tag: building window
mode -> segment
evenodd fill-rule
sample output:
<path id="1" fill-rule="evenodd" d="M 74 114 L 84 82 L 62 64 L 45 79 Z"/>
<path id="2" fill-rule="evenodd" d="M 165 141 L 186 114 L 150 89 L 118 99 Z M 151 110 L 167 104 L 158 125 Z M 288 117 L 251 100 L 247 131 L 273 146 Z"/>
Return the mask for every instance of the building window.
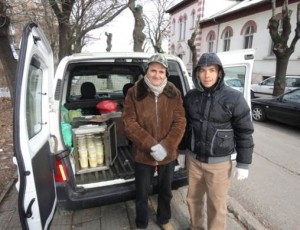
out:
<path id="1" fill-rule="evenodd" d="M 210 31 L 207 36 L 207 39 L 206 39 L 208 43 L 208 52 L 210 53 L 214 51 L 214 47 L 215 33 L 214 31 Z"/>
<path id="2" fill-rule="evenodd" d="M 189 63 L 192 63 L 192 51 L 190 49 L 189 54 Z"/>
<path id="3" fill-rule="evenodd" d="M 185 40 L 186 30 L 186 20 L 187 22 L 186 18 L 184 18 L 183 23 L 183 29 L 182 40 Z"/>
<path id="4" fill-rule="evenodd" d="M 244 49 L 251 48 L 252 48 L 253 36 L 254 29 L 253 26 L 248 26 L 245 32 L 245 38 Z"/>
<path id="5" fill-rule="evenodd" d="M 191 21 L 191 29 L 194 29 L 195 27 L 195 23 L 196 25 L 195 21 L 196 19 L 195 14 L 195 10 L 193 10 L 191 16 L 192 16 Z"/>
<path id="6" fill-rule="evenodd" d="M 182 35 L 183 25 L 182 19 L 180 19 L 179 26 L 179 41 L 183 40 L 182 39 Z"/>
<path id="7" fill-rule="evenodd" d="M 172 27 L 173 31 L 173 35 L 175 35 L 176 29 L 176 23 L 174 18 L 173 20 Z"/>
<path id="8" fill-rule="evenodd" d="M 230 43 L 231 37 L 230 32 L 228 29 L 226 32 L 225 30 L 224 38 L 224 42 L 223 51 L 229 51 L 230 49 Z"/>
<path id="9" fill-rule="evenodd" d="M 257 26 L 256 24 L 253 20 L 248 20 L 244 25 L 240 33 L 240 34 L 244 36 L 244 44 L 243 48 L 245 49 L 254 47 L 253 46 L 253 44 L 254 32 L 255 34 L 257 30 Z"/>
<path id="10" fill-rule="evenodd" d="M 175 53 L 175 46 L 173 44 L 171 47 L 171 54 L 174 55 Z"/>
<path id="11" fill-rule="evenodd" d="M 229 51 L 230 49 L 231 38 L 233 35 L 233 31 L 232 27 L 228 26 L 223 30 L 223 31 L 221 35 L 221 39 L 223 39 L 223 51 Z"/>

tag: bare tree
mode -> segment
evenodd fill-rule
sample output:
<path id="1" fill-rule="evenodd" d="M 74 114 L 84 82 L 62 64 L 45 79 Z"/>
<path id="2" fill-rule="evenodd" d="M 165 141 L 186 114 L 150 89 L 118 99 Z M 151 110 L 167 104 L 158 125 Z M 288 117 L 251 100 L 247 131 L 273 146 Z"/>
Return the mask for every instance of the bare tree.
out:
<path id="1" fill-rule="evenodd" d="M 56 15 L 58 20 L 59 28 L 59 44 L 60 48 L 59 59 L 60 59 L 67 55 L 71 54 L 75 52 L 81 52 L 82 47 L 87 43 L 89 37 L 87 34 L 93 30 L 97 29 L 102 27 L 110 22 L 124 10 L 128 7 L 128 2 L 131 2 L 131 0 L 123 0 L 119 1 L 113 0 L 108 1 L 88 0 L 79 0 L 81 1 L 69 0 L 62 1 L 58 0 L 49 0 L 50 4 Z"/>
<path id="2" fill-rule="evenodd" d="M 143 52 L 143 45 L 146 37 L 144 33 L 143 32 L 144 26 L 145 28 L 145 23 L 143 17 L 143 7 L 140 5 L 136 5 L 135 0 L 132 0 L 129 5 L 129 9 L 130 9 L 134 17 L 134 21 L 135 21 L 133 33 L 134 45 L 133 50 L 136 52 Z"/>
<path id="3" fill-rule="evenodd" d="M 168 37 L 168 33 L 169 23 L 170 25 L 168 14 L 165 12 L 170 6 L 173 1 L 167 0 L 150 0 L 152 1 L 148 1 L 154 6 L 154 10 L 152 15 L 146 16 L 145 14 L 144 18 L 146 23 L 146 33 L 147 39 L 151 44 L 155 52 L 163 53 L 162 44 L 163 40 L 167 38 Z"/>
<path id="4" fill-rule="evenodd" d="M 199 18 L 196 22 L 193 33 L 192 34 L 190 39 L 188 39 L 188 45 L 192 53 L 192 66 L 193 64 L 192 69 L 194 69 L 196 67 L 197 63 L 197 51 L 195 43 L 196 35 L 197 37 L 197 32 L 199 28 L 199 20 L 200 22 Z"/>
<path id="5" fill-rule="evenodd" d="M 269 22 L 268 29 L 269 27 L 269 32 L 273 42 L 273 51 L 276 57 L 276 72 L 274 86 L 273 96 L 277 96 L 283 93 L 285 89 L 286 85 L 286 73 L 289 60 L 290 56 L 294 52 L 296 44 L 300 37 L 300 2 L 297 6 L 297 22 L 295 31 L 295 35 L 289 47 L 287 43 L 291 32 L 291 28 L 290 17 L 292 13 L 288 8 L 288 0 L 284 0 L 282 7 L 282 17 L 277 17 L 275 13 L 276 5 L 276 0 L 272 0 L 272 16 Z M 282 31 L 279 31 L 280 22 L 282 22 Z"/>
<path id="6" fill-rule="evenodd" d="M 8 85 L 10 92 L 12 100 L 13 100 L 14 96 L 13 87 L 14 86 L 16 70 L 17 62 L 13 54 L 10 38 L 9 29 L 10 23 L 9 10 L 9 6 L 7 5 L 5 0 L 0 0 L 0 60 L 3 66 L 5 74 L 6 81 Z"/>
<path id="7" fill-rule="evenodd" d="M 47 1 L 41 1 L 41 3 L 37 5 L 31 0 L 22 0 L 24 1 L 13 0 L 7 1 L 1 0 L 1 18 L 3 21 L 2 25 L 0 29 L 1 37 L 0 57 L 2 64 L 4 67 L 4 71 L 10 93 L 13 99 L 14 96 L 13 87 L 15 79 L 17 60 L 16 62 L 17 54 L 14 49 L 18 49 L 24 25 L 32 21 L 38 21 L 40 25 L 44 28 L 45 33 L 48 38 L 53 49 L 55 54 L 56 41 L 58 37 L 55 26 L 56 25 L 55 20 L 53 16 L 52 11 Z"/>

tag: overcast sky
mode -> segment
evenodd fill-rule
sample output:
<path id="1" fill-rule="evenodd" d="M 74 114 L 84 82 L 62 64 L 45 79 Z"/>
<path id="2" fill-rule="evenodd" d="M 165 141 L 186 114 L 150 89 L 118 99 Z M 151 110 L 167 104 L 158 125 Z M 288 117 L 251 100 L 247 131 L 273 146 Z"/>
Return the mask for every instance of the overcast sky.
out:
<path id="1" fill-rule="evenodd" d="M 93 37 L 96 37 L 95 41 L 88 46 L 83 49 L 83 52 L 87 51 L 88 52 L 106 52 L 106 37 L 105 32 L 111 33 L 113 34 L 112 39 L 112 47 L 111 52 L 128 52 L 133 51 L 133 40 L 132 36 L 134 24 L 134 20 L 132 12 L 128 9 L 126 9 L 110 23 L 104 27 L 94 32 Z M 151 15 L 151 11 L 154 11 L 151 8 L 151 4 L 143 4 L 143 10 L 146 15 Z M 166 52 L 168 46 L 167 41 L 164 41 L 163 48 Z M 174 0 L 174 5 L 182 0 Z"/>

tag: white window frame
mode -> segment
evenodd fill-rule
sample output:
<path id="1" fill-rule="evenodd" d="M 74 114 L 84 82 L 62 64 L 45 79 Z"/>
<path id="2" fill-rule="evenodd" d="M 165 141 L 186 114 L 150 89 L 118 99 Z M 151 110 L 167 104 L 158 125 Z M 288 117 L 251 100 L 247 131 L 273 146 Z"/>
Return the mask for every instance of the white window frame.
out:
<path id="1" fill-rule="evenodd" d="M 231 39 L 230 32 L 229 30 L 226 30 L 224 34 L 224 42 L 223 51 L 229 51 L 230 49 L 230 43 Z"/>
<path id="2" fill-rule="evenodd" d="M 244 39 L 245 44 L 244 42 L 244 49 L 252 48 L 253 41 L 254 27 L 251 25 L 250 25 L 246 28 L 245 32 Z"/>

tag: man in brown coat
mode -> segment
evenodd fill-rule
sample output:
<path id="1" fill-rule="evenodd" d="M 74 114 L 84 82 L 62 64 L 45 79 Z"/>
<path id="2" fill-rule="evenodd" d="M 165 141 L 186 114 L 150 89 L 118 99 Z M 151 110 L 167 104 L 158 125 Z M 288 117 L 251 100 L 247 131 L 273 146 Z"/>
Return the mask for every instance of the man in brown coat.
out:
<path id="1" fill-rule="evenodd" d="M 158 224 L 164 229 L 174 229 L 168 220 L 171 218 L 171 210 L 170 203 L 172 198 L 171 185 L 172 184 L 175 162 L 178 156 L 177 148 L 185 131 L 186 122 L 182 99 L 180 92 L 173 84 L 167 81 L 168 62 L 163 55 L 159 54 L 152 56 L 149 60 L 146 76 L 137 82 L 128 92 L 126 96 L 124 108 L 122 116 L 127 137 L 133 142 L 133 159 L 135 163 L 136 205 L 136 225 L 138 229 L 145 229 L 148 224 L 148 197 L 149 191 L 156 167 L 158 172 L 158 196 L 157 219 Z"/>

